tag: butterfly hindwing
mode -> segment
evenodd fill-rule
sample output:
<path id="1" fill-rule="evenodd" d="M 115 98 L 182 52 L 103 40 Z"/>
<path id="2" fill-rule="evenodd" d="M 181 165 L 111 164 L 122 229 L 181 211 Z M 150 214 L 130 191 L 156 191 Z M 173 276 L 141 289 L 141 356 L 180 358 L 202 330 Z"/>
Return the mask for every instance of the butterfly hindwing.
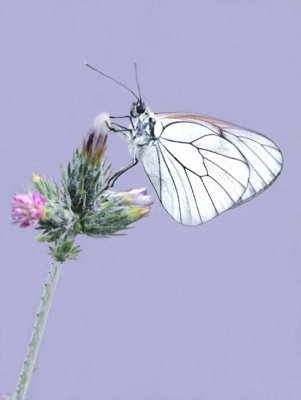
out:
<path id="1" fill-rule="evenodd" d="M 283 161 L 282 153 L 275 143 L 270 140 L 270 139 L 259 133 L 212 117 L 196 115 L 191 116 L 187 113 L 186 117 L 195 119 L 203 123 L 210 124 L 220 130 L 220 134 L 236 146 L 238 150 L 242 153 L 248 164 L 250 169 L 250 177 L 247 189 L 237 204 L 238 205 L 253 198 L 269 187 L 275 180 L 281 172 Z"/>

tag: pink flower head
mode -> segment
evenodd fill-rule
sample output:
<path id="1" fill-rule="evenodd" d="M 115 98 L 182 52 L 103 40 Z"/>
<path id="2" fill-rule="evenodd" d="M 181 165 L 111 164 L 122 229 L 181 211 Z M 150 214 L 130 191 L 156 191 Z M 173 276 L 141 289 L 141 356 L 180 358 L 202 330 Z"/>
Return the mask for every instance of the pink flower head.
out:
<path id="1" fill-rule="evenodd" d="M 35 193 L 23 194 L 17 194 L 13 197 L 12 202 L 12 223 L 21 225 L 19 227 L 35 226 L 38 222 L 44 215 L 45 211 L 45 202 L 44 198 L 40 195 L 38 191 L 33 192 Z"/>

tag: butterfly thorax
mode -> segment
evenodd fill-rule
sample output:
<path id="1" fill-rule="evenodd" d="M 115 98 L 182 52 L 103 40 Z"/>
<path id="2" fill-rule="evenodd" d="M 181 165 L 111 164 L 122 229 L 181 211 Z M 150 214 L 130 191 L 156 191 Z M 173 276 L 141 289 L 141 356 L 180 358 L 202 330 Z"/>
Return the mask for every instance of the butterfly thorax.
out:
<path id="1" fill-rule="evenodd" d="M 154 131 L 155 119 L 154 115 L 149 108 L 145 108 L 144 113 L 138 113 L 136 105 L 134 102 L 131 112 L 131 134 L 129 140 L 133 146 L 143 146 L 151 144 L 155 139 L 154 135 Z"/>

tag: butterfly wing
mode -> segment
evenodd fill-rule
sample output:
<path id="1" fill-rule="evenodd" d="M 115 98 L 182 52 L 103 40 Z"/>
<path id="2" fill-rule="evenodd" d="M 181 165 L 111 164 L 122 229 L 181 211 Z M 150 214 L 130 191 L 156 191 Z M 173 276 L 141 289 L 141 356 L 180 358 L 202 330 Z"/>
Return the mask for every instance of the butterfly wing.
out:
<path id="1" fill-rule="evenodd" d="M 203 116 L 195 114 L 170 114 L 165 115 L 166 119 L 175 118 L 186 119 L 198 121 L 202 123 L 210 124 L 220 131 L 221 135 L 235 145 L 243 155 L 249 165 L 250 171 L 250 177 L 247 189 L 235 206 L 239 205 L 246 201 L 250 200 L 262 192 L 270 186 L 280 174 L 283 163 L 283 157 L 281 152 L 275 143 L 265 136 L 255 131 L 245 128 L 208 116 Z"/>
<path id="2" fill-rule="evenodd" d="M 171 216 L 177 221 L 186 225 L 193 226 L 206 222 L 230 208 L 235 206 L 247 189 L 250 175 L 250 168 L 245 158 L 238 148 L 226 138 L 221 135 L 219 129 L 210 123 L 197 121 L 187 118 L 175 118 L 163 116 L 158 118 L 154 128 L 154 134 L 157 140 L 154 145 L 139 147 L 137 155 L 157 193 L 162 204 Z"/>
<path id="3" fill-rule="evenodd" d="M 154 129 L 154 135 L 158 140 L 154 146 L 141 146 L 138 157 L 155 189 L 162 204 L 171 216 L 180 223 L 191 226 L 206 222 L 225 211 L 253 198 L 271 185 L 280 173 L 282 166 L 282 154 L 278 147 L 269 139 L 259 133 L 212 117 L 193 114 L 168 113 L 156 115 L 157 119 Z"/>

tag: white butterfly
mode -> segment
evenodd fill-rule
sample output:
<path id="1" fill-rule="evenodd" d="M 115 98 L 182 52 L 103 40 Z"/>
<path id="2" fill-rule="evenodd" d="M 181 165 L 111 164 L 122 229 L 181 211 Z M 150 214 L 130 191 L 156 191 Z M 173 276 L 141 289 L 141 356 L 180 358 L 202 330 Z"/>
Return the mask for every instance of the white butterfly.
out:
<path id="1" fill-rule="evenodd" d="M 115 123 L 112 124 L 121 129 L 111 128 L 111 130 L 120 132 L 126 137 L 133 160 L 131 165 L 121 170 L 111 178 L 111 185 L 124 172 L 139 162 L 142 164 L 163 206 L 176 221 L 185 225 L 194 226 L 208 221 L 224 212 L 241 204 L 253 198 L 270 186 L 281 172 L 283 159 L 280 150 L 271 140 L 257 132 L 212 117 L 195 114 L 176 113 L 154 114 L 133 91 L 126 87 L 138 100 L 133 103 L 129 117 L 131 125 L 127 128 Z M 103 75 L 108 76 L 98 70 Z"/>

